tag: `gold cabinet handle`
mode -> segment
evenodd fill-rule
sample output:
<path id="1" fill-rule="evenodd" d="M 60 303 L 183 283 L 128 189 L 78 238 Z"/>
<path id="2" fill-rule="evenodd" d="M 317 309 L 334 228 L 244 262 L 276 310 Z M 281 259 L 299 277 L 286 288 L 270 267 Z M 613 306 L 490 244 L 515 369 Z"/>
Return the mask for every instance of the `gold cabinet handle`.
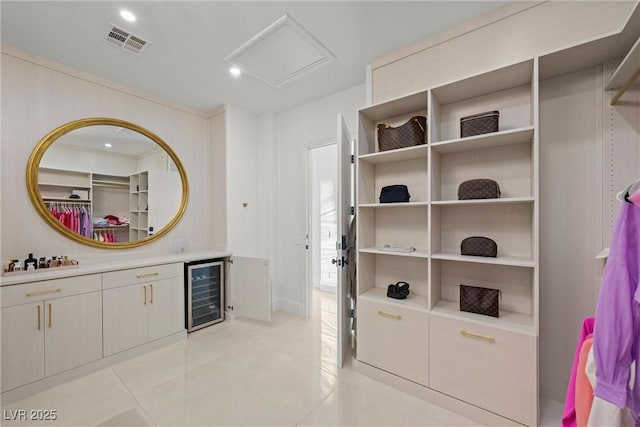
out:
<path id="1" fill-rule="evenodd" d="M 496 341 L 495 337 L 482 335 L 469 332 L 464 330 L 460 330 L 460 334 L 466 337 L 475 338 L 487 341 L 488 342 L 493 343 Z"/>
<path id="2" fill-rule="evenodd" d="M 48 305 L 49 310 L 48 313 L 48 327 L 51 328 L 52 322 L 52 305 L 50 302 Z"/>
<path id="3" fill-rule="evenodd" d="M 392 313 L 381 310 L 378 310 L 377 313 L 382 316 L 394 319 L 399 320 L 401 319 L 401 315 L 399 314 Z"/>
<path id="4" fill-rule="evenodd" d="M 61 291 L 61 288 L 54 288 L 50 289 L 47 289 L 35 291 L 28 292 L 27 291 L 25 295 L 28 297 L 46 294 L 51 293 L 56 293 Z"/>
<path id="5" fill-rule="evenodd" d="M 42 305 L 38 304 L 37 309 L 37 318 L 38 320 L 37 325 L 37 329 L 40 330 L 41 330 L 41 306 Z"/>
<path id="6" fill-rule="evenodd" d="M 147 305 L 147 295 L 146 286 L 147 285 L 143 286 L 144 290 L 144 305 Z"/>
<path id="7" fill-rule="evenodd" d="M 153 301 L 153 284 L 148 285 L 150 286 L 150 302 L 152 305 Z"/>
<path id="8" fill-rule="evenodd" d="M 140 279 L 150 277 L 154 277 L 159 275 L 159 273 L 157 272 L 153 273 L 146 274 L 140 275 L 136 275 L 137 279 Z"/>

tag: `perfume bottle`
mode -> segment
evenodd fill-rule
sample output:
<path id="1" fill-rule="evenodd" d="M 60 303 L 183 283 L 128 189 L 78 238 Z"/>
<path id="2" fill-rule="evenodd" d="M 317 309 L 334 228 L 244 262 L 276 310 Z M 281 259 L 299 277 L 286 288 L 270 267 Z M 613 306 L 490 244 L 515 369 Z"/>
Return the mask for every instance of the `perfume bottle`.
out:
<path id="1" fill-rule="evenodd" d="M 38 268 L 38 259 L 34 258 L 32 253 L 29 253 L 29 257 L 28 258 L 24 260 L 24 270 L 34 270 Z"/>

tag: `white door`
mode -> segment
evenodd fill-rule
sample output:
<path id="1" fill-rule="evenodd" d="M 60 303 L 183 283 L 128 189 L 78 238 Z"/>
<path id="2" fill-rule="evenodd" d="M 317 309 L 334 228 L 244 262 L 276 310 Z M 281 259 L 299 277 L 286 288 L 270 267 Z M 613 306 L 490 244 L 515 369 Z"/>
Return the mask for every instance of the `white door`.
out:
<path id="1" fill-rule="evenodd" d="M 148 336 L 150 341 L 158 339 L 181 331 L 185 329 L 184 300 L 184 285 L 182 277 L 178 277 L 151 282 L 147 285 L 149 296 L 147 307 L 149 312 L 149 321 Z"/>
<path id="2" fill-rule="evenodd" d="M 226 300 L 226 310 L 225 311 L 236 316 L 242 316 L 258 320 L 267 321 L 271 321 L 271 291 L 269 275 L 269 260 L 264 258 L 241 257 L 233 256 L 227 270 L 228 277 L 227 286 L 225 290 Z"/>
<path id="3" fill-rule="evenodd" d="M 348 284 L 348 269 L 346 264 L 347 256 L 349 227 L 351 220 L 352 184 L 351 171 L 351 137 L 342 116 L 338 114 L 337 125 L 338 136 L 337 141 L 338 182 L 337 189 L 337 240 L 336 244 L 337 254 L 336 258 L 337 274 L 337 289 L 338 323 L 337 339 L 338 353 L 337 367 L 341 368 L 351 343 L 351 297 Z"/>
<path id="4" fill-rule="evenodd" d="M 44 324 L 45 336 L 45 375 L 49 376 L 102 358 L 102 292 L 98 291 L 46 301 L 44 306 L 45 320 Z"/>
<path id="5" fill-rule="evenodd" d="M 1 370 L 1 392 L 44 378 L 44 312 L 42 302 L 34 303 L 2 308 L 1 313 L 2 335 L 1 341 L 2 345 Z"/>

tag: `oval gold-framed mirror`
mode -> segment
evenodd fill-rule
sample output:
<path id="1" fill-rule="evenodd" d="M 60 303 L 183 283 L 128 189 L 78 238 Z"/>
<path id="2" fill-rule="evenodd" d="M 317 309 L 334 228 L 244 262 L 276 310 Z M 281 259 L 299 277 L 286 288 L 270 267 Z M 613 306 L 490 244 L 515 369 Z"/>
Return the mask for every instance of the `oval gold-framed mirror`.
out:
<path id="1" fill-rule="evenodd" d="M 134 248 L 157 240 L 166 234 L 180 221 L 187 207 L 189 188 L 186 172 L 179 158 L 167 143 L 156 134 L 134 123 L 112 118 L 96 117 L 81 119 L 66 123 L 49 132 L 38 143 L 30 155 L 26 172 L 28 194 L 39 215 L 55 230 L 74 241 L 97 248 L 114 249 Z"/>

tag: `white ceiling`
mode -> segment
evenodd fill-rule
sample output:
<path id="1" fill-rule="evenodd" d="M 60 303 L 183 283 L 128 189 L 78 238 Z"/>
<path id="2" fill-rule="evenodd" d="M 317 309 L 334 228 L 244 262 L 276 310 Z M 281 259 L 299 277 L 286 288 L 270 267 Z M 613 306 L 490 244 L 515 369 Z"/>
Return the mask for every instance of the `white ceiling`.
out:
<path id="1" fill-rule="evenodd" d="M 506 1 L 242 1 L 19 1 L 0 0 L 2 43 L 90 73 L 203 112 L 210 112 L 225 104 L 230 104 L 255 113 L 284 110 L 365 82 L 365 67 L 374 59 L 504 5 Z M 337 58 L 276 88 L 246 74 L 237 79 L 230 76 L 223 58 L 285 14 L 290 15 L 334 54 Z M 114 24 L 151 43 L 140 57 L 103 41 L 110 24 Z M 120 17 L 119 12 L 123 7 L 137 15 L 137 21 L 131 24 Z"/>

